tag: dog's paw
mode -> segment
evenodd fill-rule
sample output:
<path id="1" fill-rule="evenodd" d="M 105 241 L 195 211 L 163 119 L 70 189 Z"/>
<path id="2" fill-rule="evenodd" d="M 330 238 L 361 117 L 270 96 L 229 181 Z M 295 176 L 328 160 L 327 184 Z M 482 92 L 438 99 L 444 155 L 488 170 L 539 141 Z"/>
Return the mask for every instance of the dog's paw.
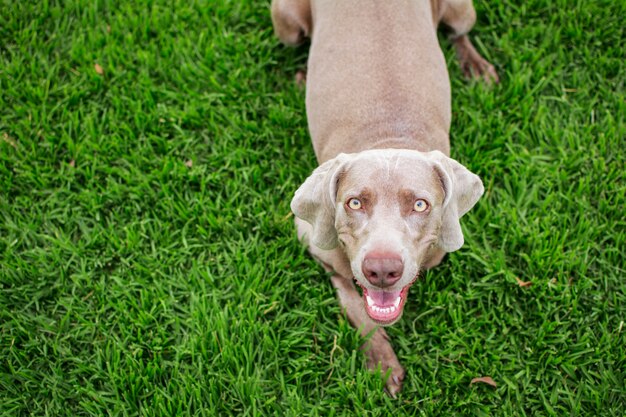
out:
<path id="1" fill-rule="evenodd" d="M 460 60 L 462 70 L 466 78 L 471 78 L 478 79 L 482 78 L 487 84 L 495 83 L 499 83 L 499 78 L 493 65 L 491 64 L 481 56 L 477 54 L 477 55 L 468 57 L 466 60 Z"/>
<path id="2" fill-rule="evenodd" d="M 389 342 L 384 338 L 384 342 L 377 343 L 373 340 L 368 351 L 366 352 L 368 360 L 368 368 L 373 371 L 377 371 L 380 366 L 380 372 L 383 378 L 387 377 L 385 383 L 386 385 L 385 390 L 391 397 L 396 398 L 397 393 L 401 390 L 403 381 L 405 376 L 405 372 L 398 360 Z"/>
<path id="3" fill-rule="evenodd" d="M 466 34 L 453 40 L 453 43 L 456 49 L 457 55 L 463 74 L 468 78 L 481 78 L 488 84 L 499 83 L 499 78 L 493 65 L 483 58 L 474 47 Z"/>
<path id="4" fill-rule="evenodd" d="M 403 368 L 398 364 L 398 366 L 392 368 L 389 377 L 386 382 L 386 386 L 385 390 L 392 398 L 396 398 L 398 394 L 402 388 L 402 384 L 405 376 L 405 372 Z"/>

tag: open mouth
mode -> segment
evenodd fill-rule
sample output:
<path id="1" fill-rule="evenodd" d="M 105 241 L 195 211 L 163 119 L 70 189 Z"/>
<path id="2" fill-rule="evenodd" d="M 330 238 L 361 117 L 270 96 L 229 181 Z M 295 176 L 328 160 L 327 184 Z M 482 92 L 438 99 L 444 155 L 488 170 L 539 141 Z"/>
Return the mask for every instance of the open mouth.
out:
<path id="1" fill-rule="evenodd" d="M 396 321 L 401 315 L 408 295 L 409 289 L 418 278 L 419 274 L 417 274 L 410 283 L 398 291 L 387 291 L 380 289 L 367 288 L 363 286 L 355 278 L 356 284 L 362 288 L 364 301 L 365 309 L 370 318 L 382 325 L 389 325 Z"/>
<path id="2" fill-rule="evenodd" d="M 368 289 L 363 286 L 363 295 L 367 313 L 374 320 L 382 324 L 388 324 L 398 319 L 402 313 L 403 307 L 407 297 L 409 286 L 405 286 L 401 291 L 389 291 Z"/>

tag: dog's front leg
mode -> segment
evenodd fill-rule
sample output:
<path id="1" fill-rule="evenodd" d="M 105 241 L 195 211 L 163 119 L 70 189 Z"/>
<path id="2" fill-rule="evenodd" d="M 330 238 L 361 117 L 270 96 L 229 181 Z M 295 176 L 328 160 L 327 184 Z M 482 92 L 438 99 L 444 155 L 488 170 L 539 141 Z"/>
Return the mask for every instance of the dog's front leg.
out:
<path id="1" fill-rule="evenodd" d="M 397 358 L 390 343 L 387 333 L 373 321 L 369 317 L 365 311 L 362 298 L 359 294 L 352 280 L 343 277 L 339 275 L 333 275 L 331 279 L 333 285 L 336 289 L 339 301 L 347 316 L 352 325 L 359 330 L 363 338 L 373 332 L 369 339 L 362 347 L 368 358 L 368 368 L 375 371 L 380 363 L 380 365 L 383 376 L 387 375 L 388 370 L 390 370 L 389 375 L 386 381 L 386 388 L 389 394 L 394 398 L 401 388 L 405 373 Z"/>

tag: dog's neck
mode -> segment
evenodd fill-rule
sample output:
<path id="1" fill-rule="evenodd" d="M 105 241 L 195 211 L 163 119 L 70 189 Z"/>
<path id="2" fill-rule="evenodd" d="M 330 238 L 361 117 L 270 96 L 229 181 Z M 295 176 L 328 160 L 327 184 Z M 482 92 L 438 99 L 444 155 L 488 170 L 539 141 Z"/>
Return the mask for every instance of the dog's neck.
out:
<path id="1" fill-rule="evenodd" d="M 354 137 L 350 141 L 340 140 L 323 142 L 321 146 L 315 146 L 315 150 L 317 158 L 320 164 L 335 157 L 340 153 L 356 153 L 373 149 L 401 149 L 414 150 L 422 152 L 429 152 L 435 150 L 439 150 L 449 157 L 449 144 L 447 132 L 441 132 L 413 135 L 406 135 L 400 136 L 380 134 L 375 134 L 375 132 L 364 132 L 362 136 Z"/>

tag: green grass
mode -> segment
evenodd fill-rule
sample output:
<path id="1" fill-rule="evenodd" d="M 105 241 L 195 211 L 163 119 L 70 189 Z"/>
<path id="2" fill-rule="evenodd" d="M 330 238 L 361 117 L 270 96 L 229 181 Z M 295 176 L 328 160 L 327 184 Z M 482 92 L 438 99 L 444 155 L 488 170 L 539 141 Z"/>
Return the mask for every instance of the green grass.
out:
<path id="1" fill-rule="evenodd" d="M 522 1 L 476 2 L 479 20 L 472 39 L 498 69 L 502 84 L 493 88 L 463 80 L 449 43 L 441 37 L 453 87 L 452 154 L 484 179 L 487 193 L 463 221 L 466 245 L 413 287 L 403 320 L 388 331 L 408 375 L 398 400 L 382 395 L 382 379 L 366 370 L 360 339 L 341 313 L 327 276 L 297 242 L 288 205 L 294 191 L 316 165 L 306 127 L 304 92 L 293 86 L 294 73 L 306 63 L 306 47 L 288 50 L 274 38 L 266 2 L 209 1 L 141 2 L 91 1 L 3 1 L 0 7 L 0 416 L 336 415 L 492 415 L 623 416 L 626 409 L 626 186 L 625 3 L 621 1 Z M 492 376 L 499 386 L 469 385 L 472 377 Z M 516 278 L 534 283 L 531 287 L 519 288 Z"/>

